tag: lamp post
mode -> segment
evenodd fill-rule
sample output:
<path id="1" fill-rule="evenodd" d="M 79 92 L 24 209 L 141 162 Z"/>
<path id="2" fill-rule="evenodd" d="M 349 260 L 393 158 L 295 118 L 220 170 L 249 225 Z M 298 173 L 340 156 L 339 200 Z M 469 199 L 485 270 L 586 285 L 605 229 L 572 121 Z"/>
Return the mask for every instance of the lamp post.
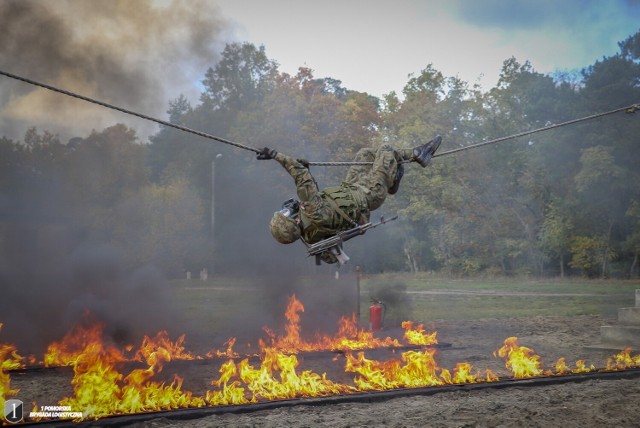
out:
<path id="1" fill-rule="evenodd" d="M 216 252 L 215 231 L 215 179 L 216 175 L 215 172 L 216 160 L 222 158 L 222 154 L 217 154 L 211 163 L 211 203 L 210 210 L 211 208 L 210 225 L 210 236 L 212 244 L 213 256 L 212 269 L 212 273 L 216 272 L 215 271 L 215 260 L 217 256 Z"/>

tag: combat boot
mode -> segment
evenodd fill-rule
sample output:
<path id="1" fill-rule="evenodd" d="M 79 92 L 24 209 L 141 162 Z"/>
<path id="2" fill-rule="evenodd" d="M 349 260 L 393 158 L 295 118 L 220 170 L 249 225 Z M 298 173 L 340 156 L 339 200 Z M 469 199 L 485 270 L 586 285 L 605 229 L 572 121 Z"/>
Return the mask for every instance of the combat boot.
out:
<path id="1" fill-rule="evenodd" d="M 443 138 L 439 135 L 436 135 L 433 139 L 426 143 L 413 149 L 413 158 L 412 160 L 420 164 L 423 168 L 430 164 L 431 159 L 440 145 Z"/>

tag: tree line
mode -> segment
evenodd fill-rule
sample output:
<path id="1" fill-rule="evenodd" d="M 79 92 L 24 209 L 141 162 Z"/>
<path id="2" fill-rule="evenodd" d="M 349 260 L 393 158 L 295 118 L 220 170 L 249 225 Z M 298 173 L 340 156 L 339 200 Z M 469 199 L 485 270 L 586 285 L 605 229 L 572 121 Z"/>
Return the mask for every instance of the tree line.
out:
<path id="1" fill-rule="evenodd" d="M 398 194 L 388 198 L 383 211 L 398 213 L 401 220 L 372 232 L 376 236 L 351 248 L 367 271 L 437 271 L 456 276 L 499 275 L 638 277 L 640 270 L 640 112 L 618 114 L 434 159 L 427 169 L 408 167 Z M 253 161 L 253 154 L 165 127 L 141 144 L 134 130 L 119 124 L 63 143 L 53 134 L 30 129 L 22 141 L 0 138 L 0 235 L 3 239 L 2 259 L 11 260 L 9 247 L 27 238 L 10 238 L 10 229 L 26 223 L 62 227 L 76 239 L 108 242 L 122 249 L 131 265 L 154 263 L 173 275 L 212 265 L 216 270 L 237 269 L 251 257 L 254 266 L 269 268 L 273 253 L 294 254 L 272 240 L 266 226 L 271 213 L 294 192 L 292 181 L 277 165 Z M 496 86 L 488 90 L 442 73 L 429 64 L 409 78 L 400 95 L 392 92 L 380 98 L 346 88 L 335 78 L 315 78 L 312 70 L 302 67 L 295 76 L 280 71 L 263 47 L 247 43 L 227 44 L 218 63 L 207 70 L 202 81 L 203 90 L 195 106 L 183 95 L 169 102 L 168 121 L 259 148 L 265 146 L 314 161 L 350 160 L 360 148 L 388 143 L 398 147 L 413 147 L 441 133 L 444 151 L 535 129 L 640 102 L 640 32 L 619 43 L 619 52 L 575 73 L 538 74 L 529 62 L 505 59 Z M 311 167 L 319 183 L 336 184 L 347 171 L 341 167 Z"/>

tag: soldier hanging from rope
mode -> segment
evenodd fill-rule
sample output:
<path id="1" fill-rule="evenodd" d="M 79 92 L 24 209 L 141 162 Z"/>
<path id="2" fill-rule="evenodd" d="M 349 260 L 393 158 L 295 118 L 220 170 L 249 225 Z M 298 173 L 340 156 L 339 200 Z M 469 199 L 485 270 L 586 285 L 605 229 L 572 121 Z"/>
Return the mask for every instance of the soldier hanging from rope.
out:
<path id="1" fill-rule="evenodd" d="M 388 145 L 384 145 L 377 150 L 366 148 L 359 151 L 356 157 L 356 162 L 373 162 L 369 164 L 351 166 L 345 179 L 339 186 L 328 187 L 320 191 L 315 180 L 309 170 L 309 162 L 303 159 L 295 159 L 266 147 L 259 152 L 257 158 L 261 160 L 275 159 L 288 171 L 295 181 L 299 200 L 291 199 L 285 202 L 280 211 L 275 212 L 270 222 L 270 230 L 274 238 L 282 244 L 290 244 L 301 238 L 308 248 L 326 241 L 348 230 L 358 230 L 369 221 L 370 212 L 379 208 L 385 200 L 387 194 L 394 194 L 398 191 L 400 182 L 404 172 L 403 162 L 416 162 L 424 168 L 429 164 L 441 142 L 441 136 L 437 135 L 433 140 L 412 149 L 395 149 Z M 323 248 L 317 254 L 317 263 L 321 260 L 327 263 L 345 263 L 348 258 L 342 251 L 341 245 L 332 243 L 329 248 Z"/>

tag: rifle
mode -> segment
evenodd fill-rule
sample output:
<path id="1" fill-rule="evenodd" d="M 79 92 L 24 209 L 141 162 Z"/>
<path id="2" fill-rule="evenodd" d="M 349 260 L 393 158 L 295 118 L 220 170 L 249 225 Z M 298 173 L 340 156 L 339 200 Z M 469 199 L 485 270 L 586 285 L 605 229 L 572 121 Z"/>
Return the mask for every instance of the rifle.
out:
<path id="1" fill-rule="evenodd" d="M 397 219 L 397 214 L 389 219 L 382 217 L 379 222 L 375 223 L 369 222 L 344 231 L 311 245 L 307 244 L 307 250 L 308 256 L 316 256 L 316 265 L 320 265 L 321 257 L 323 253 L 328 252 L 334 256 L 340 264 L 344 264 L 348 262 L 349 258 L 344 252 L 342 248 L 343 243 L 357 236 L 362 235 L 368 230 Z"/>

